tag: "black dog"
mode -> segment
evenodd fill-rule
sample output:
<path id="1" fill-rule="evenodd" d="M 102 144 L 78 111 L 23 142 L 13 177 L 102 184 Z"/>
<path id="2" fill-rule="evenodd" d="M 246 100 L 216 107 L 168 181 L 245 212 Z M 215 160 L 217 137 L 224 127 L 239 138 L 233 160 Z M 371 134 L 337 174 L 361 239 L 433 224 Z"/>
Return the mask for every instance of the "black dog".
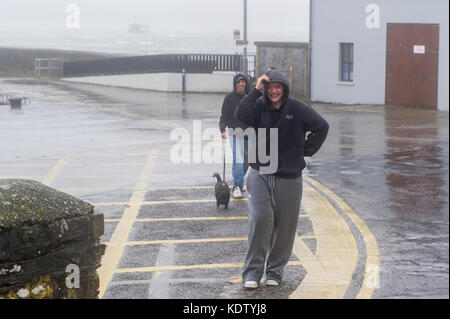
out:
<path id="1" fill-rule="evenodd" d="M 228 206 L 230 198 L 230 189 L 227 183 L 221 179 L 220 174 L 216 173 L 212 176 L 217 178 L 217 182 L 215 186 L 215 194 L 217 207 L 220 207 L 220 205 L 225 205 L 225 209 L 228 209 Z"/>

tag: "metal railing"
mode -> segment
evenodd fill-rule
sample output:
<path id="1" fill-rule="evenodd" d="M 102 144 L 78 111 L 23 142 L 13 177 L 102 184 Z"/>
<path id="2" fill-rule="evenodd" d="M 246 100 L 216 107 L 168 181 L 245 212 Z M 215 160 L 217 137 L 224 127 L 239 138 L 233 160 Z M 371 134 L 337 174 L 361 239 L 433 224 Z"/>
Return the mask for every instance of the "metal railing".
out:
<path id="1" fill-rule="evenodd" d="M 228 71 L 241 72 L 243 63 L 242 55 L 236 54 L 164 54 L 160 55 L 154 55 L 130 57 L 126 57 L 102 59 L 83 61 L 64 62 L 63 71 L 63 77 L 124 74 L 147 73 L 174 72 L 181 72 L 184 70 L 188 73 L 211 73 L 214 71 Z"/>
<path id="2" fill-rule="evenodd" d="M 63 60 L 60 58 L 36 58 L 35 61 L 35 81 L 38 82 L 41 78 L 42 77 L 46 77 L 50 79 L 55 78 L 57 78 L 61 76 L 63 64 Z"/>

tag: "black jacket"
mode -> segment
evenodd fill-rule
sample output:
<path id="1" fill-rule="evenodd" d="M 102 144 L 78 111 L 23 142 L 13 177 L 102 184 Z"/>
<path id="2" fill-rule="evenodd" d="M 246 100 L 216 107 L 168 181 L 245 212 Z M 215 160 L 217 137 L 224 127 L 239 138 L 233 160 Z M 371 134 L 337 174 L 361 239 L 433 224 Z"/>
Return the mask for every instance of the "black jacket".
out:
<path id="1" fill-rule="evenodd" d="M 245 130 L 248 126 L 235 118 L 235 111 L 237 106 L 245 94 L 241 94 L 236 91 L 236 86 L 237 82 L 241 79 L 245 80 L 247 84 L 246 89 L 246 93 L 248 93 L 249 83 L 246 77 L 242 74 L 237 74 L 233 80 L 233 91 L 224 98 L 219 125 L 221 133 L 225 133 L 226 127 L 231 128 L 241 128 Z"/>
<path id="2" fill-rule="evenodd" d="M 269 149 L 270 141 L 269 128 L 278 128 L 278 165 L 275 175 L 288 178 L 300 177 L 306 164 L 303 157 L 308 156 L 313 156 L 321 147 L 327 135 L 329 127 L 327 121 L 320 116 L 315 110 L 299 100 L 289 97 L 289 82 L 279 71 L 273 70 L 265 74 L 271 79 L 271 82 L 279 82 L 283 84 L 284 88 L 284 93 L 282 105 L 279 109 L 274 108 L 268 97 L 255 88 L 242 99 L 237 108 L 235 114 L 236 118 L 241 121 L 256 129 L 256 135 L 258 135 L 258 128 L 266 128 L 266 152 L 269 156 Z M 258 169 L 262 166 L 267 166 L 270 164 L 262 164 L 256 154 L 256 163 L 250 163 L 251 168 Z M 258 143 L 250 143 L 251 147 L 257 147 L 251 151 L 257 152 Z M 311 133 L 306 137 L 307 132 Z M 263 91 L 267 92 L 266 87 Z"/>

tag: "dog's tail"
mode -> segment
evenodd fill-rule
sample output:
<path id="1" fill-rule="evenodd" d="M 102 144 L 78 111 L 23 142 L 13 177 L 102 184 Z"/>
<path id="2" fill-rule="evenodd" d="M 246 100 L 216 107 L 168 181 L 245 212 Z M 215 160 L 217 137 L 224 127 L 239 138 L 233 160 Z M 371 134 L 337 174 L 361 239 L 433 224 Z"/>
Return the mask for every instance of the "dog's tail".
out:
<path id="1" fill-rule="evenodd" d="M 219 174 L 218 173 L 214 173 L 213 177 L 216 177 L 217 178 L 217 182 L 221 182 L 222 180 Z"/>

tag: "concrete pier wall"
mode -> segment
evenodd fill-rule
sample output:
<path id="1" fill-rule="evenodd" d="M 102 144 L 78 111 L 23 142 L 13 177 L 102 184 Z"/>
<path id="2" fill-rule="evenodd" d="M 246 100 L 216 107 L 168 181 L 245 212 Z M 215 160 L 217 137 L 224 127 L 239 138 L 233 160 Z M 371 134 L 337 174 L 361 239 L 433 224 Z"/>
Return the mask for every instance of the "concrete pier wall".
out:
<path id="1" fill-rule="evenodd" d="M 182 73 L 147 73 L 145 74 L 111 75 L 83 77 L 63 78 L 64 81 L 84 83 L 130 88 L 168 92 L 182 92 Z M 185 78 L 186 92 L 191 93 L 226 93 L 231 91 L 233 87 L 232 83 L 235 72 L 214 72 L 205 74 L 201 73 L 188 73 Z"/>

